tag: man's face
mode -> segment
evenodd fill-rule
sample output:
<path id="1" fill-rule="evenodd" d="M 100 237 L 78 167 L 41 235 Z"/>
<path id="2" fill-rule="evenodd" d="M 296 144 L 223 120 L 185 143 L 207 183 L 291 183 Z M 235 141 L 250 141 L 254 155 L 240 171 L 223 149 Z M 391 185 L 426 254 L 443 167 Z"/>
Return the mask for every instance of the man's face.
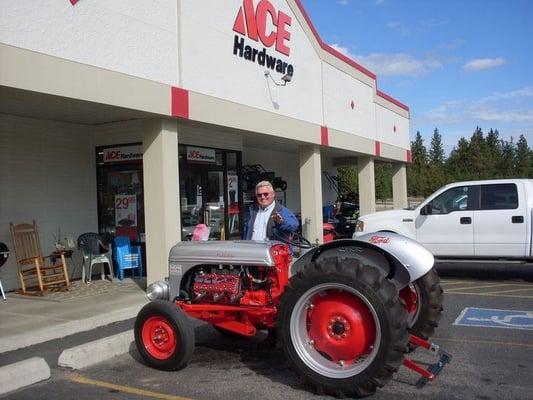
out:
<path id="1" fill-rule="evenodd" d="M 256 190 L 256 195 L 257 203 L 258 203 L 260 207 L 265 208 L 272 204 L 274 200 L 274 192 L 269 189 L 268 187 L 264 186 L 260 187 Z"/>

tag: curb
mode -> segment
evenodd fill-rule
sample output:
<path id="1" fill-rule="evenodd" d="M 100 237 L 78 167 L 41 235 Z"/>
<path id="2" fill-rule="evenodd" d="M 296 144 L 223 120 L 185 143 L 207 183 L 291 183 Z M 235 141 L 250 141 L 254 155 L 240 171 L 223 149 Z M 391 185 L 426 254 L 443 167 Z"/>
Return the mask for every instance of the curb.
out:
<path id="1" fill-rule="evenodd" d="M 81 369 L 105 361 L 118 355 L 124 354 L 128 352 L 134 339 L 133 329 L 118 334 L 80 345 L 63 351 L 59 357 L 58 362 L 58 366 L 74 369 Z"/>
<path id="2" fill-rule="evenodd" d="M 98 327 L 125 320 L 135 317 L 144 304 L 140 304 L 134 306 L 106 313 L 81 320 L 74 320 L 66 323 L 53 326 L 49 328 L 34 330 L 29 334 L 6 336 L 0 342 L 0 354 L 6 352 L 22 348 L 71 335 L 77 333 L 91 330 Z"/>
<path id="3" fill-rule="evenodd" d="M 34 357 L 22 361 L 1 367 L 0 368 L 0 395 L 5 394 L 50 378 L 51 374 L 50 369 L 44 358 Z"/>

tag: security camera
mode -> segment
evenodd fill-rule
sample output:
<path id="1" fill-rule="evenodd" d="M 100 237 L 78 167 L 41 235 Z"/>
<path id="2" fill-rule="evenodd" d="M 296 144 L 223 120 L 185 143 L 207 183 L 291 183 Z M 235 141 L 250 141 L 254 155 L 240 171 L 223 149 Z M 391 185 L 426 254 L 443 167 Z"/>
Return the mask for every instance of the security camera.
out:
<path id="1" fill-rule="evenodd" d="M 282 81 L 287 82 L 285 83 L 291 82 L 292 78 L 292 75 L 288 73 L 284 75 L 281 79 Z"/>

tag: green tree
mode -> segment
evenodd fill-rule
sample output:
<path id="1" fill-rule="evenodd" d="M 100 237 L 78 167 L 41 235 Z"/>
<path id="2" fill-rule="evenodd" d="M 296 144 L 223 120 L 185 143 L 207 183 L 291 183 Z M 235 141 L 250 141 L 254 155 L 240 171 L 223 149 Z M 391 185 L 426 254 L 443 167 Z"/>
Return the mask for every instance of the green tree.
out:
<path id="1" fill-rule="evenodd" d="M 430 165 L 431 164 L 439 165 L 443 166 L 445 159 L 445 155 L 442 143 L 442 136 L 437 128 L 435 128 L 431 141 L 430 149 L 428 155 Z"/>
<path id="2" fill-rule="evenodd" d="M 485 169 L 486 164 L 487 146 L 481 128 L 477 127 L 471 138 L 469 144 L 470 166 L 469 170 L 470 172 L 470 177 L 473 179 L 483 179 L 488 178 L 486 167 Z"/>
<path id="3" fill-rule="evenodd" d="M 407 166 L 408 195 L 420 197 L 427 195 L 425 173 L 426 175 L 427 161 L 428 157 L 426 148 L 422 136 L 418 130 L 414 141 L 411 142 L 411 153 L 412 163 Z"/>
<path id="4" fill-rule="evenodd" d="M 502 138 L 501 143 L 502 154 L 501 159 L 498 165 L 498 175 L 503 178 L 510 178 L 514 176 L 515 147 L 513 142 L 513 138 L 511 137 L 510 141 L 504 141 Z"/>
<path id="5" fill-rule="evenodd" d="M 456 147 L 453 148 L 447 161 L 447 168 L 450 172 L 451 176 L 454 181 L 458 181 L 467 180 L 471 178 L 470 171 L 470 159 L 469 142 L 463 137 L 461 137 L 458 142 Z"/>
<path id="6" fill-rule="evenodd" d="M 496 130 L 490 129 L 485 141 L 486 145 L 486 153 L 485 168 L 487 172 L 487 176 L 491 178 L 498 178 L 502 177 L 499 170 L 498 171 L 498 166 L 501 162 L 502 154 L 502 147 L 501 142 L 499 138 L 499 133 L 497 129 Z"/>
<path id="7" fill-rule="evenodd" d="M 531 177 L 531 150 L 529 149 L 527 141 L 523 135 L 520 135 L 516 145 L 515 160 L 515 176 L 519 178 L 526 178 Z"/>
<path id="8" fill-rule="evenodd" d="M 375 163 L 375 186 L 376 198 L 383 201 L 392 197 L 392 165 L 388 163 L 387 164 L 381 163 Z"/>

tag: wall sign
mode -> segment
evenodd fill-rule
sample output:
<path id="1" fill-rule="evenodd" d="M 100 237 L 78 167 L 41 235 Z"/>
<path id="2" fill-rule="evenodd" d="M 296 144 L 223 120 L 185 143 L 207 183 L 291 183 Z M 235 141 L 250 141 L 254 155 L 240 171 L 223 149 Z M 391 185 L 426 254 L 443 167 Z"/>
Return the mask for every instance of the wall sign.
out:
<path id="1" fill-rule="evenodd" d="M 143 156 L 143 151 L 141 145 L 136 145 L 132 146 L 126 146 L 107 148 L 103 150 L 103 163 L 110 163 L 127 162 L 137 160 L 142 160 Z"/>
<path id="2" fill-rule="evenodd" d="M 252 0 L 243 0 L 243 4 L 238 11 L 233 27 L 233 31 L 237 33 L 234 37 L 233 55 L 234 55 L 257 64 L 261 66 L 284 75 L 288 74 L 292 76 L 294 73 L 294 67 L 290 63 L 271 55 L 267 52 L 267 48 L 274 47 L 276 51 L 286 56 L 290 56 L 290 49 L 289 44 L 291 36 L 289 29 L 292 22 L 292 18 L 284 12 L 278 10 L 267 0 L 260 0 L 255 8 Z M 265 46 L 261 49 L 254 47 L 252 43 L 248 44 L 243 37 L 246 37 L 256 42 L 260 42 Z"/>
<path id="3" fill-rule="evenodd" d="M 216 153 L 214 149 L 210 149 L 197 147 L 187 147 L 186 150 L 187 157 L 187 161 L 191 162 L 202 163 L 216 163 Z"/>

